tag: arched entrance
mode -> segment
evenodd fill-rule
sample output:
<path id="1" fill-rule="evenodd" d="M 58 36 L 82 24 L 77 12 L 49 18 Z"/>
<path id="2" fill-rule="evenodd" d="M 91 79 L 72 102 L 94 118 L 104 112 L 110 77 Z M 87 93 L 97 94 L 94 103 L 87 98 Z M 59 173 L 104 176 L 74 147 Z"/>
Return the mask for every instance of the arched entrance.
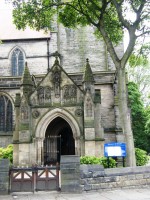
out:
<path id="1" fill-rule="evenodd" d="M 73 137 L 73 133 L 71 128 L 67 121 L 60 117 L 57 117 L 51 121 L 46 130 L 44 144 L 44 164 L 48 164 L 47 165 L 51 164 L 55 164 L 56 162 L 60 162 L 60 156 L 63 155 L 75 155 L 75 141 Z"/>

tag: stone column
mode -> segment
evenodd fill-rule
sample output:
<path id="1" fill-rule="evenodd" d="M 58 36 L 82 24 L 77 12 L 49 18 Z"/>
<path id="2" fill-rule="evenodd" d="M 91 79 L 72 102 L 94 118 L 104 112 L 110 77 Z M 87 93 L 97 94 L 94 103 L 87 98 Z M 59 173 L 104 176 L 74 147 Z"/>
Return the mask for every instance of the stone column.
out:
<path id="1" fill-rule="evenodd" d="M 85 155 L 88 156 L 95 156 L 95 129 L 93 128 L 85 128 Z"/>
<path id="2" fill-rule="evenodd" d="M 19 93 L 16 94 L 15 105 L 15 129 L 13 133 L 13 164 L 14 166 L 18 166 L 19 162 L 19 132 L 20 116 L 20 104 L 21 98 Z"/>
<path id="3" fill-rule="evenodd" d="M 60 166 L 61 174 L 61 191 L 64 192 L 75 193 L 79 193 L 81 192 L 80 181 L 80 157 L 75 155 L 64 155 L 66 156 L 61 156 Z"/>
<path id="4" fill-rule="evenodd" d="M 93 101 L 92 96 L 89 90 L 88 89 L 85 96 L 84 105 L 84 129 L 85 145 L 85 155 L 90 156 L 94 156 L 95 154 L 95 135 L 94 118 L 94 105 Z"/>
<path id="5" fill-rule="evenodd" d="M 104 130 L 102 126 L 101 117 L 101 94 L 100 90 L 95 89 L 97 90 L 95 90 L 94 103 L 94 119 L 95 135 L 95 156 L 103 156 L 104 154 Z"/>
<path id="6" fill-rule="evenodd" d="M 0 159 L 0 195 L 7 195 L 9 191 L 9 160 L 7 159 Z"/>
<path id="7" fill-rule="evenodd" d="M 37 138 L 36 141 L 36 153 L 37 151 L 36 160 L 36 164 L 40 165 L 43 164 L 42 161 L 42 156 L 43 158 L 42 152 L 43 142 L 42 138 Z"/>

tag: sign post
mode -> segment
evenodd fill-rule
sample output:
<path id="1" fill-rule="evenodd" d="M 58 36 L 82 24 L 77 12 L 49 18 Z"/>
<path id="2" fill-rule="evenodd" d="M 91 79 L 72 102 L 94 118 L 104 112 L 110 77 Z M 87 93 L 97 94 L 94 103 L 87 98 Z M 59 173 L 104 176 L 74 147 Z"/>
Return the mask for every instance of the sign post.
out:
<path id="1" fill-rule="evenodd" d="M 113 143 L 108 143 L 104 144 L 104 156 L 108 158 L 108 168 L 109 166 L 109 157 L 122 157 L 123 161 L 123 167 L 125 167 L 125 159 L 124 159 L 126 156 L 126 145 L 125 143 L 121 143 L 111 142 Z"/>

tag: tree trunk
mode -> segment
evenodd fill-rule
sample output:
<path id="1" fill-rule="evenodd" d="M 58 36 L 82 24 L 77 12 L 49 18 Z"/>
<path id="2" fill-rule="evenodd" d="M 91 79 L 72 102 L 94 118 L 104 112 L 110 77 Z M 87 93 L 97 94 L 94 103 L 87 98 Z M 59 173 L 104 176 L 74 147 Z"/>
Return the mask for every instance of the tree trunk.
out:
<path id="1" fill-rule="evenodd" d="M 132 131 L 131 124 L 130 112 L 128 106 L 127 85 L 126 87 L 126 73 L 124 67 L 122 70 L 121 66 L 120 67 L 117 71 L 118 73 L 118 90 L 119 108 L 120 116 L 122 125 L 123 133 L 125 137 L 126 146 L 127 150 L 126 165 L 131 167 L 136 166 L 135 152 L 134 145 L 133 135 Z"/>

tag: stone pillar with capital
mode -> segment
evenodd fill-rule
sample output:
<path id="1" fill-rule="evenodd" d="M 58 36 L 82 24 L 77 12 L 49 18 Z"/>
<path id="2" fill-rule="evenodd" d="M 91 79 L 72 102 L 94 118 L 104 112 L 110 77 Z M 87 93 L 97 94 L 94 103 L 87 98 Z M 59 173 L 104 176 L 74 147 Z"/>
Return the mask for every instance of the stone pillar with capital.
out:
<path id="1" fill-rule="evenodd" d="M 94 118 L 95 134 L 95 148 L 96 146 L 95 156 L 99 157 L 104 155 L 104 130 L 102 126 L 101 115 L 101 91 L 97 89 L 96 91 L 95 89 L 94 104 Z"/>
<path id="2" fill-rule="evenodd" d="M 19 164 L 19 130 L 20 114 L 20 108 L 21 98 L 20 93 L 18 93 L 16 94 L 15 105 L 14 103 L 15 107 L 15 129 L 13 133 L 13 164 L 14 166 L 18 166 Z"/>

